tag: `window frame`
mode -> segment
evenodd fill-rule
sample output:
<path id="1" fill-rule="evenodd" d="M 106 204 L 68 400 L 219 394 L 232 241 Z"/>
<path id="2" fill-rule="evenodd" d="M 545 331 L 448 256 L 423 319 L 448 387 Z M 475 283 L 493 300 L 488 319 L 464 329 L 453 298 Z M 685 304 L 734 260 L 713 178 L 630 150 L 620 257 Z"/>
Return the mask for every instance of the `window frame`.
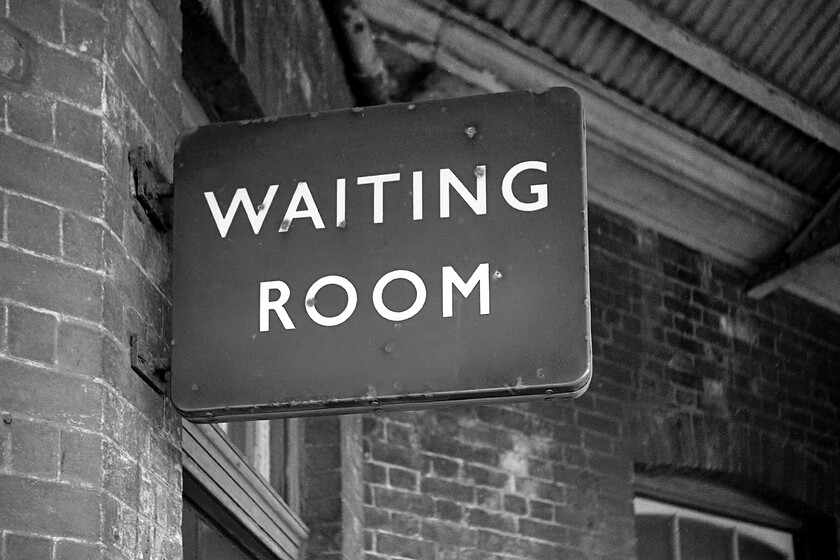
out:
<path id="1" fill-rule="evenodd" d="M 217 424 L 232 443 L 240 452 L 247 463 L 270 484 L 295 514 L 300 514 L 300 460 L 301 422 L 300 418 L 283 418 L 281 419 L 227 422 Z"/>
<path id="2" fill-rule="evenodd" d="M 633 500 L 634 517 L 653 515 L 669 518 L 677 522 L 672 524 L 671 534 L 674 559 L 679 560 L 680 526 L 680 520 L 690 520 L 699 521 L 711 526 L 731 531 L 731 558 L 735 560 L 739 559 L 738 544 L 738 537 L 743 536 L 748 537 L 760 542 L 772 548 L 777 552 L 785 556 L 785 560 L 796 560 L 793 532 L 778 529 L 721 515 L 706 513 L 693 508 L 669 503 L 640 496 L 635 496 Z"/>
<path id="3" fill-rule="evenodd" d="M 201 484 L 192 477 L 188 472 L 184 472 L 183 498 L 184 510 L 182 517 L 182 537 L 184 552 L 184 560 L 198 560 L 203 558 L 200 554 L 202 550 L 200 525 L 204 525 L 209 527 L 244 555 L 259 560 L 275 560 L 275 555 L 258 539 L 251 532 L 244 528 L 234 516 L 214 499 Z M 190 541 L 194 546 L 187 546 Z"/>
<path id="4" fill-rule="evenodd" d="M 800 520 L 784 513 L 761 500 L 722 484 L 695 477 L 680 475 L 650 475 L 637 473 L 634 482 L 635 495 L 682 506 L 699 511 L 743 521 L 789 532 L 794 535 L 805 527 Z"/>
<path id="5" fill-rule="evenodd" d="M 198 482 L 204 490 L 222 506 L 258 540 L 279 558 L 286 560 L 296 560 L 299 556 L 298 552 L 308 535 L 308 528 L 283 500 L 264 478 L 258 474 L 247 464 L 219 426 L 210 424 L 193 424 L 183 420 L 182 425 L 182 450 L 184 470 Z"/>
<path id="6" fill-rule="evenodd" d="M 636 500 L 640 499 L 663 503 L 669 506 L 693 511 L 699 514 L 722 518 L 789 534 L 792 540 L 790 559 L 810 558 L 810 546 L 803 542 L 803 538 L 806 526 L 802 519 L 794 517 L 771 505 L 766 499 L 762 499 L 738 490 L 708 475 L 671 472 L 637 472 L 634 477 L 634 518 L 636 514 Z"/>

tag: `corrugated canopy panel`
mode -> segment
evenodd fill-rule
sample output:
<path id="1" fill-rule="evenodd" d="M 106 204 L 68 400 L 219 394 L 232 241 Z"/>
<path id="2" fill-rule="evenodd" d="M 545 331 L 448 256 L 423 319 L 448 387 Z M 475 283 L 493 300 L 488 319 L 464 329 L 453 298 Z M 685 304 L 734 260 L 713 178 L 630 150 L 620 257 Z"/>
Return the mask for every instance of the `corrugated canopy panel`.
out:
<path id="1" fill-rule="evenodd" d="M 761 2 L 750 0 L 643 0 L 647 5 L 680 24 L 755 72 L 801 99 L 836 121 L 840 121 L 840 4 L 835 0 L 768 0 Z"/>
<path id="2" fill-rule="evenodd" d="M 453 4 L 552 54 L 561 62 L 588 75 L 812 196 L 825 200 L 831 193 L 833 179 L 840 173 L 840 154 L 731 90 L 603 14 L 576 0 L 449 0 Z M 778 0 L 646 0 L 647 6 L 696 35 L 701 40 L 728 54 L 738 63 L 835 120 L 840 120 L 840 19 L 840 2 L 829 0 L 819 2 Z"/>

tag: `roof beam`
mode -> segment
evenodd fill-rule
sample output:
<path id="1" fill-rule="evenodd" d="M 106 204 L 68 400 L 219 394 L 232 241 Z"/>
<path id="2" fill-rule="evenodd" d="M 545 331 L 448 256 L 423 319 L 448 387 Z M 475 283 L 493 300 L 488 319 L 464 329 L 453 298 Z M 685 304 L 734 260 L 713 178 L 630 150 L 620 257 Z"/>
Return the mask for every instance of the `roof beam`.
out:
<path id="1" fill-rule="evenodd" d="M 581 0 L 582 2 L 634 32 L 788 123 L 836 150 L 840 151 L 840 124 L 814 109 L 762 77 L 742 66 L 735 60 L 658 13 L 629 0 Z"/>
<path id="2" fill-rule="evenodd" d="M 840 253 L 840 188 L 837 189 L 831 199 L 809 222 L 797 235 L 787 248 L 776 257 L 755 276 L 747 293 L 751 297 L 760 299 L 772 292 L 797 280 L 806 270 L 816 260 Z M 834 185 L 840 184 L 840 174 L 833 181 Z"/>

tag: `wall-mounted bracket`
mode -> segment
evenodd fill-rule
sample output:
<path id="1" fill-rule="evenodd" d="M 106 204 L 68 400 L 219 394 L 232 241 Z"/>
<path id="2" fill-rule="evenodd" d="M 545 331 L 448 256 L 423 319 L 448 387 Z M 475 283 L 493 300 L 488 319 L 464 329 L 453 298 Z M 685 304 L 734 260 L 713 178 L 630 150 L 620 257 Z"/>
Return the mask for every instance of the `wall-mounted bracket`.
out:
<path id="1" fill-rule="evenodd" d="M 173 197 L 175 185 L 159 180 L 159 176 L 154 167 L 149 153 L 143 146 L 130 149 L 128 157 L 132 173 L 132 195 L 138 202 L 154 227 L 161 232 L 168 232 L 171 228 L 171 211 L 161 204 L 161 199 Z"/>
<path id="2" fill-rule="evenodd" d="M 168 383 L 170 375 L 170 359 L 154 357 L 150 352 L 146 345 L 137 334 L 130 334 L 130 360 L 131 368 L 159 393 L 164 394 L 166 385 Z"/>

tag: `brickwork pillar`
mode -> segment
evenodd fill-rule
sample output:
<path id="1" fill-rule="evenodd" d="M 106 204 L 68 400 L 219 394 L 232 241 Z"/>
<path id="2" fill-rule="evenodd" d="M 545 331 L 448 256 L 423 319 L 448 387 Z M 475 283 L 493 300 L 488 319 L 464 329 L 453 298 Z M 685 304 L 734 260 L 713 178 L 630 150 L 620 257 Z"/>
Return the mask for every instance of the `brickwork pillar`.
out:
<path id="1" fill-rule="evenodd" d="M 310 529 L 310 534 L 303 556 L 308 560 L 361 560 L 364 556 L 364 542 L 362 424 L 360 415 L 307 418 L 304 422 L 304 458 L 301 474 L 302 506 L 301 516 Z"/>
<path id="2" fill-rule="evenodd" d="M 164 400 L 129 369 L 128 333 L 139 332 L 156 352 L 164 353 L 169 338 L 169 240 L 136 217 L 131 200 L 127 150 L 141 144 L 152 150 L 163 173 L 170 173 L 174 141 L 181 127 L 179 90 L 181 17 L 177 0 L 134 0 L 114 2 L 102 0 L 8 0 L 0 4 L 0 418 L 0 557 L 7 560 L 28 558 L 73 559 L 180 558 L 181 477 L 178 418 Z"/>

